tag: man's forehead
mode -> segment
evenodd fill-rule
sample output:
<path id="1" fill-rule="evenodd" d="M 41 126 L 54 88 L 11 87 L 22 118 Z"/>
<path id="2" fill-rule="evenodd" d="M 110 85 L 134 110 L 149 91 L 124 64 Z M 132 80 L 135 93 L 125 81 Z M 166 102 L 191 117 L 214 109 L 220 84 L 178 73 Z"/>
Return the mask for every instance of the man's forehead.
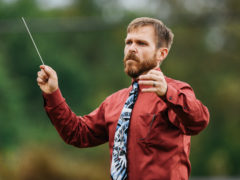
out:
<path id="1" fill-rule="evenodd" d="M 126 40 L 128 38 L 135 37 L 150 38 L 154 38 L 155 34 L 154 29 L 152 26 L 148 25 L 147 26 L 143 26 L 134 28 L 130 30 L 127 34 Z"/>

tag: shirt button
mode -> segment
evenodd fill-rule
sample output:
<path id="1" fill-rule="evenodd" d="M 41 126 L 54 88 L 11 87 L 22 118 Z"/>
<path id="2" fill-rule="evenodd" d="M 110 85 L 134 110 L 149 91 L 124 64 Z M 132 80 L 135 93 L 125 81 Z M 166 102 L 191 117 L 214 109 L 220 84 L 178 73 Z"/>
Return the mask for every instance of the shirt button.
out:
<path id="1" fill-rule="evenodd" d="M 172 96 L 171 97 L 170 95 L 169 100 L 172 100 Z"/>

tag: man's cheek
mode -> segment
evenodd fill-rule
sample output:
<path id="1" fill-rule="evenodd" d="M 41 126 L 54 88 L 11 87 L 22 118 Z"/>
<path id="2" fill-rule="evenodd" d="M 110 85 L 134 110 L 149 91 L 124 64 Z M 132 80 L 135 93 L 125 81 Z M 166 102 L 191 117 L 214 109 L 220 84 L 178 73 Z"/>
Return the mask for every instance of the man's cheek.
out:
<path id="1" fill-rule="evenodd" d="M 126 46 L 124 49 L 124 57 L 128 54 L 128 50 Z"/>

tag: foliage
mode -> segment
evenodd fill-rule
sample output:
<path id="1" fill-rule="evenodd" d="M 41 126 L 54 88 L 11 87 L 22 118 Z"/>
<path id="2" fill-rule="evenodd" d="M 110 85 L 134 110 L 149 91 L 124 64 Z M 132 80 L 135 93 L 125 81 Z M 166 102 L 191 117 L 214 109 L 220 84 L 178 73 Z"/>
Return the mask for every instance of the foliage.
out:
<path id="1" fill-rule="evenodd" d="M 170 53 L 161 68 L 167 76 L 187 82 L 192 85 L 197 97 L 210 109 L 211 121 L 209 127 L 199 135 L 192 138 L 191 160 L 193 168 L 192 176 L 217 176 L 224 175 L 234 176 L 240 174 L 239 153 L 240 148 L 238 128 L 240 124 L 239 117 L 240 92 L 239 69 L 240 65 L 238 48 L 240 45 L 239 0 L 212 1 L 200 0 L 161 1 L 153 0 L 144 7 L 132 10 L 123 6 L 124 0 L 113 1 L 103 0 L 74 1 L 72 5 L 61 9 L 42 9 L 36 1 L 19 0 L 8 3 L 0 0 L 0 159 L 0 179 L 32 179 L 30 172 L 44 175 L 38 179 L 45 179 L 44 174 L 52 179 L 87 179 L 86 175 L 94 168 L 100 179 L 107 179 L 109 167 L 108 150 L 107 145 L 89 149 L 76 149 L 68 146 L 63 143 L 52 126 L 43 109 L 43 102 L 40 91 L 36 82 L 36 74 L 39 69 L 40 61 L 19 17 L 24 16 L 29 25 L 35 40 L 43 57 L 44 62 L 54 68 L 58 73 L 61 91 L 71 107 L 77 114 L 82 115 L 89 113 L 95 108 L 110 94 L 129 85 L 130 79 L 123 73 L 123 49 L 126 26 L 131 19 L 140 16 L 148 16 L 159 17 L 172 29 L 175 35 L 174 43 Z M 73 154 L 72 158 L 67 158 L 68 154 Z M 98 179 L 90 175 L 88 179 Z M 50 152 L 53 146 L 57 147 Z M 90 161 L 92 156 L 95 160 Z"/>

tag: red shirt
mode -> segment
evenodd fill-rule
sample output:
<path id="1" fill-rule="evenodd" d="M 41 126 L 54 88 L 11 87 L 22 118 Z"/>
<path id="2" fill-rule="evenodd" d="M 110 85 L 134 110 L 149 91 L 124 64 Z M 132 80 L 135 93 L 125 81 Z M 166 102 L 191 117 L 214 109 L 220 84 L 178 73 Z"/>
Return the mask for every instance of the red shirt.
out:
<path id="1" fill-rule="evenodd" d="M 207 126 L 209 121 L 209 113 L 207 108 L 198 100 L 197 100 L 191 87 L 186 83 L 165 77 L 168 84 L 167 93 L 165 97 L 159 97 L 154 93 L 146 93 L 140 92 L 144 85 L 140 85 L 140 89 L 138 97 L 133 109 L 128 134 L 127 157 L 128 167 L 128 180 L 187 180 L 190 174 L 191 167 L 189 159 L 190 143 L 190 136 L 197 134 Z M 109 96 L 105 100 L 98 108 L 88 115 L 82 116 L 78 116 L 73 113 L 63 98 L 59 89 L 51 94 L 44 94 L 45 104 L 45 109 L 52 122 L 63 139 L 67 143 L 79 147 L 90 147 L 109 142 L 110 156 L 112 155 L 112 151 L 114 136 L 118 120 L 122 109 L 132 87 L 123 89 Z"/>

